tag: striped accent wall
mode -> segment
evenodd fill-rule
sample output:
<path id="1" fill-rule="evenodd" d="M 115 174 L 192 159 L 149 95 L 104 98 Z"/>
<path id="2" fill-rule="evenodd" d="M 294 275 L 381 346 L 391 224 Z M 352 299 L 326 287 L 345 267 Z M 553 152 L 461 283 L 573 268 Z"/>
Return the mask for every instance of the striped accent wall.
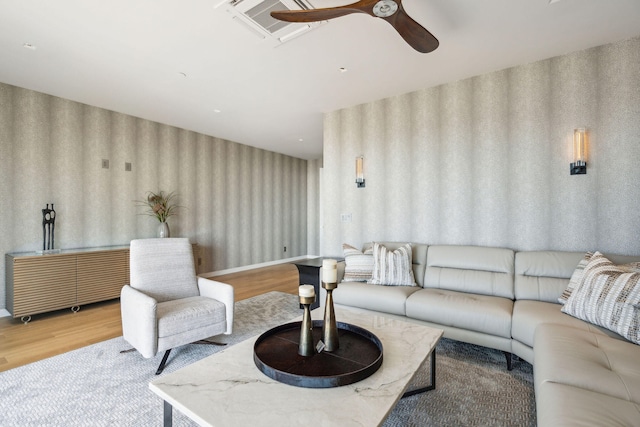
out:
<path id="1" fill-rule="evenodd" d="M 53 201 L 57 214 L 55 248 L 72 248 L 127 244 L 133 238 L 155 237 L 158 224 L 154 218 L 138 214 L 144 210 L 136 207 L 134 200 L 143 199 L 147 191 L 175 191 L 178 196 L 177 203 L 183 207 L 178 215 L 169 219 L 172 236 L 188 238 L 199 245 L 202 263 L 198 268 L 199 272 L 215 271 L 309 254 L 308 242 L 317 247 L 318 224 L 307 228 L 308 202 L 317 211 L 319 164 L 165 125 L 0 83 L 0 252 L 36 251 L 42 246 L 41 209 Z M 0 309 L 5 307 L 5 267 L 0 265 Z M 110 169 L 102 169 L 101 159 L 109 159 Z M 125 162 L 132 162 L 132 172 L 125 172 Z M 314 183 L 308 195 L 307 181 Z"/>
<path id="2" fill-rule="evenodd" d="M 321 200 L 322 209 L 322 254 L 340 254 L 343 242 L 359 247 L 368 241 L 407 241 L 431 244 L 460 244 L 505 247 L 517 250 L 599 251 L 633 255 L 640 254 L 640 47 L 640 37 L 626 41 L 582 51 L 328 113 L 325 117 L 324 163 Z M 587 127 L 590 140 L 587 175 L 569 175 L 572 152 L 571 137 L 576 127 Z M 358 189 L 355 184 L 355 157 L 363 154 L 366 188 Z M 342 213 L 352 213 L 352 222 L 341 222 Z"/>

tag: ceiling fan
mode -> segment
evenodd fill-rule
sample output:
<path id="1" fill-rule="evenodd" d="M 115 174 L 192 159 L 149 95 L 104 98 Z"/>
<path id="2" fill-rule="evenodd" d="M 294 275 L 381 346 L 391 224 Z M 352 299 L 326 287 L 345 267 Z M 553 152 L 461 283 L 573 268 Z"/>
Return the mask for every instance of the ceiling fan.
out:
<path id="1" fill-rule="evenodd" d="M 427 30 L 406 13 L 402 5 L 402 0 L 360 0 L 355 3 L 343 6 L 317 9 L 281 11 L 270 12 L 272 17 L 279 20 L 296 23 L 321 21 L 339 17 L 354 13 L 365 13 L 383 19 L 392 25 L 407 43 L 416 50 L 423 53 L 431 52 L 438 47 L 439 41 Z"/>

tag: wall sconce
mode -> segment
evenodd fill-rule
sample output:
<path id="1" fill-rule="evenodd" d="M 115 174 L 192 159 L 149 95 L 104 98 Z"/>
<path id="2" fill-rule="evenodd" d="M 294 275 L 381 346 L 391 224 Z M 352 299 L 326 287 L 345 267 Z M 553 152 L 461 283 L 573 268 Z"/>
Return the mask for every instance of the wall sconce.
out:
<path id="1" fill-rule="evenodd" d="M 356 157 L 356 178 L 355 183 L 356 181 L 357 188 L 361 188 L 365 187 L 365 181 L 363 171 L 363 163 L 364 157 L 362 156 L 358 156 L 360 157 Z"/>
<path id="2" fill-rule="evenodd" d="M 585 128 L 579 128 L 574 130 L 573 141 L 573 161 L 570 165 L 570 175 L 583 174 L 587 174 L 587 168 L 586 162 L 587 158 L 587 134 Z"/>

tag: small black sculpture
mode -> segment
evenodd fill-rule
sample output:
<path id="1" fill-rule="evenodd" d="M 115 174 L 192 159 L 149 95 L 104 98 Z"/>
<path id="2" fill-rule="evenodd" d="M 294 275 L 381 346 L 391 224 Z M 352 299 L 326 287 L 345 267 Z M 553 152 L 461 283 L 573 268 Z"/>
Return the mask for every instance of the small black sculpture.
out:
<path id="1" fill-rule="evenodd" d="M 55 219 L 56 214 L 55 212 L 53 202 L 50 209 L 48 203 L 45 209 L 42 209 L 43 219 L 42 223 L 43 227 L 43 250 L 49 250 L 54 249 L 54 241 Z"/>

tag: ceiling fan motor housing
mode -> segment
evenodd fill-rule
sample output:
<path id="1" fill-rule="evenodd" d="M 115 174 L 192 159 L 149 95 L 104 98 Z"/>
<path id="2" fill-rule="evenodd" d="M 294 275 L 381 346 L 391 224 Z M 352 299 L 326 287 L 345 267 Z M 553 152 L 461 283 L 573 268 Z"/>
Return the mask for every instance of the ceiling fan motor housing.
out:
<path id="1" fill-rule="evenodd" d="M 396 13 L 398 9 L 398 5 L 395 1 L 391 0 L 381 0 L 374 5 L 373 12 L 377 17 L 385 18 L 391 16 Z"/>

